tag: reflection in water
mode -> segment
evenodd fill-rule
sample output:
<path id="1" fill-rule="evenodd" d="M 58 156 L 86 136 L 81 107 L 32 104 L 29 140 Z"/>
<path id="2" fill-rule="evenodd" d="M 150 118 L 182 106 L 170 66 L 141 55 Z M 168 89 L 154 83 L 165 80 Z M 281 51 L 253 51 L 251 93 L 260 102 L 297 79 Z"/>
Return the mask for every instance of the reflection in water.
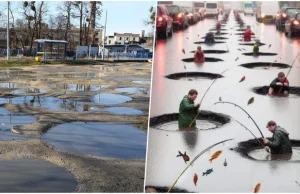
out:
<path id="1" fill-rule="evenodd" d="M 263 149 L 259 149 L 252 151 L 249 153 L 247 154 L 251 157 L 257 160 L 285 160 L 300 161 L 300 150 L 295 148 L 293 148 L 293 153 L 285 154 L 271 154 L 267 152 Z"/>
<path id="2" fill-rule="evenodd" d="M 197 129 L 196 127 L 193 127 L 189 128 L 179 128 L 179 131 L 183 132 L 181 133 L 185 142 L 185 143 L 190 149 L 194 149 L 197 142 L 197 135 L 198 137 Z"/>

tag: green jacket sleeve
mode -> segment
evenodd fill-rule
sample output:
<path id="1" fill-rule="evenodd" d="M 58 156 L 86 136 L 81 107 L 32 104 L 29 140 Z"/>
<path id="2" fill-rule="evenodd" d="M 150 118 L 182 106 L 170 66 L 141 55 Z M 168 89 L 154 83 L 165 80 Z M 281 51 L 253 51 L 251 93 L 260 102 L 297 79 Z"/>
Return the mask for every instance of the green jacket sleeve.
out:
<path id="1" fill-rule="evenodd" d="M 188 100 L 186 99 L 184 99 L 183 102 L 183 108 L 182 106 L 183 110 L 184 111 L 189 110 L 195 108 L 194 104 L 190 104 Z"/>
<path id="2" fill-rule="evenodd" d="M 277 81 L 277 79 L 275 79 L 271 82 L 270 87 L 276 87 Z"/>
<path id="3" fill-rule="evenodd" d="M 280 146 L 280 136 L 277 132 L 276 134 L 275 132 L 273 141 L 270 141 L 266 144 L 271 148 L 275 148 L 279 146 Z"/>

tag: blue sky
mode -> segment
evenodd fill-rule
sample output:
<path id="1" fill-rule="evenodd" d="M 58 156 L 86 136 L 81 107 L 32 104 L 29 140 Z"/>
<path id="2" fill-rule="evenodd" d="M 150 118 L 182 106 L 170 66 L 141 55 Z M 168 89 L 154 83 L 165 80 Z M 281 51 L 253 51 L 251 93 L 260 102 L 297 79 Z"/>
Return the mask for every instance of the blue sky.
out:
<path id="1" fill-rule="evenodd" d="M 99 23 L 99 24 L 104 25 L 105 21 L 105 10 L 107 10 L 107 26 L 106 35 L 113 35 L 114 32 L 123 33 L 127 32 L 128 33 L 136 33 L 141 34 L 142 29 L 150 32 L 151 28 L 143 25 L 143 20 L 149 18 L 149 10 L 150 6 L 156 7 L 156 1 L 102 1 L 103 5 L 102 7 L 104 11 Z M 57 14 L 57 7 L 63 3 L 60 1 L 47 1 L 49 9 L 49 14 Z M 7 1 L 0 3 L 0 13 L 5 14 L 5 16 L 7 12 L 6 8 L 7 6 Z M 20 12 L 15 9 L 20 3 L 19 1 L 15 1 L 10 3 L 14 11 L 16 10 L 14 13 L 16 18 L 19 13 Z"/>

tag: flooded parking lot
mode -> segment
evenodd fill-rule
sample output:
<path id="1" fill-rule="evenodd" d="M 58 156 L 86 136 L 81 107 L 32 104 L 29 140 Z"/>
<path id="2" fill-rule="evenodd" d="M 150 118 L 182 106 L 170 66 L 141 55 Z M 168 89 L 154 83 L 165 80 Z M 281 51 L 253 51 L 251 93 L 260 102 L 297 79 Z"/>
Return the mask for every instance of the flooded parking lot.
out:
<path id="1" fill-rule="evenodd" d="M 282 71 L 287 74 L 295 59 L 295 63 L 288 76 L 291 88 L 300 86 L 299 74 L 300 58 L 296 58 L 300 50 L 299 37 L 289 38 L 276 31 L 275 25 L 270 25 L 256 22 L 255 17 L 247 16 L 241 16 L 246 25 L 250 25 L 255 37 L 265 44 L 260 47 L 260 53 L 272 53 L 253 56 L 244 53 L 251 53 L 255 42 L 247 43 L 238 41 L 241 37 L 239 32 L 235 32 L 236 21 L 231 13 L 228 21 L 225 25 L 228 33 L 222 35 L 223 39 L 221 44 L 215 44 L 211 45 L 201 44 L 205 57 L 218 58 L 218 62 L 205 62 L 199 66 L 192 62 L 193 53 L 202 37 L 217 24 L 215 19 L 206 19 L 183 31 L 177 31 L 172 38 L 165 40 L 158 40 L 155 53 L 151 98 L 150 127 L 149 131 L 146 180 L 146 187 L 158 188 L 159 192 L 166 192 L 191 161 L 200 153 L 210 146 L 224 140 L 233 138 L 233 140 L 222 143 L 210 149 L 202 155 L 189 167 L 175 184 L 174 191 L 187 192 L 252 192 L 257 184 L 261 183 L 260 192 L 299 192 L 299 187 L 295 181 L 300 181 L 300 176 L 296 171 L 300 170 L 298 148 L 295 144 L 293 156 L 288 160 L 271 160 L 270 154 L 262 151 L 262 147 L 249 153 L 254 159 L 247 158 L 235 150 L 241 142 L 253 139 L 254 134 L 257 138 L 273 136 L 266 128 L 268 120 L 274 120 L 282 127 L 288 131 L 290 139 L 299 140 L 300 134 L 298 129 L 300 125 L 299 116 L 300 98 L 296 95 L 291 94 L 288 98 L 278 97 L 270 97 L 265 94 L 259 94 L 252 89 L 256 87 L 269 86 L 272 80 L 277 77 L 278 72 Z M 176 120 L 171 121 L 161 120 L 159 125 L 151 125 L 151 121 L 162 115 L 177 114 L 180 102 L 190 89 L 195 89 L 199 92 L 195 102 L 199 102 L 214 79 L 189 79 L 189 74 L 220 74 L 224 77 L 216 80 L 207 93 L 201 104 L 201 110 L 224 114 L 230 117 L 230 122 L 216 128 L 215 123 L 208 119 L 197 119 L 197 130 L 189 131 L 179 131 Z M 262 132 L 262 136 L 250 117 L 236 106 L 221 102 L 231 102 L 238 105 L 248 112 L 255 121 Z M 185 163 L 182 157 L 176 157 L 179 151 L 189 156 L 189 162 Z M 209 160 L 216 151 L 222 151 L 220 156 L 210 164 Z M 205 53 L 205 50 L 228 50 L 228 53 Z M 169 79 L 168 75 L 181 75 L 183 79 Z M 196 186 L 193 181 L 196 173 L 200 177 Z M 254 96 L 254 103 L 249 105 L 247 101 Z M 181 59 L 191 59 L 189 63 L 183 63 Z M 250 129 L 253 135 L 246 130 L 240 123 Z M 182 53 L 182 48 L 189 52 Z M 240 82 L 244 75 L 246 80 Z M 214 128 L 210 130 L 204 130 L 208 128 Z"/>

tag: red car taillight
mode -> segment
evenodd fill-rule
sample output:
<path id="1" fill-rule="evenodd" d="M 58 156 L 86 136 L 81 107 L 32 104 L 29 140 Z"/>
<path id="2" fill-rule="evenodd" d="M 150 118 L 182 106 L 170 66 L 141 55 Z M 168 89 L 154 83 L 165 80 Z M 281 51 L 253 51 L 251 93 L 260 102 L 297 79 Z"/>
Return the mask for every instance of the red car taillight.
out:
<path id="1" fill-rule="evenodd" d="M 182 13 L 180 13 L 176 16 L 179 18 L 183 17 L 182 16 Z"/>
<path id="2" fill-rule="evenodd" d="M 158 22 L 162 22 L 163 21 L 163 17 L 158 17 L 158 20 L 157 18 Z"/>

